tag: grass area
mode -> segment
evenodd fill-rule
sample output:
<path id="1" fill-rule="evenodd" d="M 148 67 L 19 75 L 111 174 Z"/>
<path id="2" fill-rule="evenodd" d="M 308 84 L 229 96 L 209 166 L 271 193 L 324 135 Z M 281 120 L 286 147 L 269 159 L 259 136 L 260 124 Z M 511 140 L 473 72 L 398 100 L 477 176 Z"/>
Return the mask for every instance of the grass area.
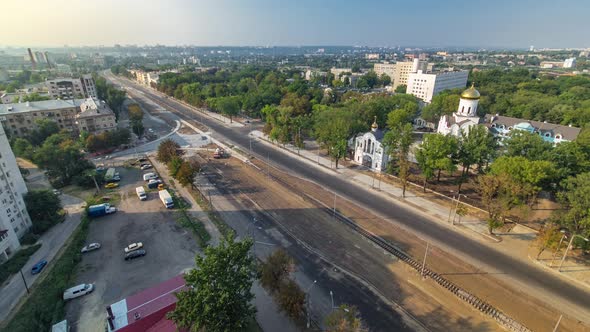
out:
<path id="1" fill-rule="evenodd" d="M 48 331 L 52 325 L 64 319 L 65 315 L 65 302 L 62 298 L 64 290 L 73 285 L 75 275 L 74 271 L 77 265 L 81 260 L 80 248 L 84 245 L 87 236 L 89 220 L 84 214 L 80 224 L 72 236 L 69 243 L 61 255 L 54 263 L 50 263 L 43 279 L 38 281 L 37 285 L 34 286 L 31 293 L 22 306 L 19 308 L 14 317 L 3 326 L 0 331 L 13 332 Z"/>
<path id="2" fill-rule="evenodd" d="M 195 220 L 190 216 L 186 210 L 182 209 L 175 214 L 176 220 L 180 225 L 191 230 L 195 235 L 197 237 L 197 241 L 200 247 L 203 248 L 207 247 L 210 240 L 211 240 L 211 236 L 206 229 L 203 223 L 199 220 Z"/>
<path id="3" fill-rule="evenodd" d="M 255 318 L 252 318 L 248 327 L 247 328 L 246 332 L 263 332 L 263 330 L 258 323 Z"/>
<path id="4" fill-rule="evenodd" d="M 232 233 L 234 233 L 234 231 L 230 226 L 226 224 L 224 220 L 213 210 L 208 201 L 203 198 L 200 192 L 196 189 L 189 189 L 189 191 L 195 200 L 199 205 L 203 211 L 207 212 L 209 218 L 216 226 L 223 236 L 227 236 Z"/>
<path id="5" fill-rule="evenodd" d="M 20 270 L 26 263 L 31 255 L 32 255 L 41 247 L 41 243 L 27 248 L 22 249 L 17 252 L 7 261 L 1 265 L 0 274 L 0 284 L 4 283 L 9 277 Z"/>

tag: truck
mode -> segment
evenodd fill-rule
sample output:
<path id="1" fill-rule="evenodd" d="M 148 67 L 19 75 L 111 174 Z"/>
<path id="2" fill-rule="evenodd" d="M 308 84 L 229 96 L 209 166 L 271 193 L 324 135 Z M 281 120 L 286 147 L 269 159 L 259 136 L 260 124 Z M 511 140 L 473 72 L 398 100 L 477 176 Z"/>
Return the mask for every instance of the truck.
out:
<path id="1" fill-rule="evenodd" d="M 114 213 L 117 211 L 116 207 L 112 206 L 108 203 L 102 203 L 104 204 L 93 205 L 88 208 L 88 216 L 91 217 L 98 217 Z"/>
<path id="2" fill-rule="evenodd" d="M 138 197 L 141 201 L 143 201 L 147 199 L 147 195 L 145 190 L 143 186 L 140 186 L 136 188 L 136 193 Z"/>
<path id="3" fill-rule="evenodd" d="M 170 194 L 167 190 L 161 190 L 160 189 L 159 194 L 160 199 L 166 208 L 172 208 L 174 207 L 174 203 Z"/>
<path id="4" fill-rule="evenodd" d="M 216 148 L 216 149 L 213 155 L 213 158 L 218 159 L 225 158 L 227 155 L 224 149 L 222 148 Z"/>
<path id="5" fill-rule="evenodd" d="M 106 172 L 104 177 L 105 181 L 110 182 L 112 181 L 115 176 L 116 169 L 114 168 L 108 168 Z"/>

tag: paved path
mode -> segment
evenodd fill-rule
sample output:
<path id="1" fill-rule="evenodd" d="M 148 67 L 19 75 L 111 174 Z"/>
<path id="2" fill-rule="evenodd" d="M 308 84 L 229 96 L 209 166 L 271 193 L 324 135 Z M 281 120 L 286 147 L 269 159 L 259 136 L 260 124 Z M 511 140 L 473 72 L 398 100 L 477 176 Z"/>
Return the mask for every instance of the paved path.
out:
<path id="1" fill-rule="evenodd" d="M 66 242 L 79 224 L 81 219 L 81 213 L 85 204 L 82 200 L 62 193 L 60 197 L 65 210 L 68 212 L 65 221 L 53 227 L 40 237 L 39 241 L 42 245 L 30 258 L 22 269 L 26 281 L 30 288 L 35 284 L 36 280 L 52 267 L 52 261 L 58 252 Z M 21 298 L 27 293 L 24 284 L 20 275 L 16 274 L 11 277 L 8 282 L 0 290 L 0 320 L 4 320 L 10 312 L 19 302 Z M 33 265 L 43 259 L 47 260 L 49 263 L 41 273 L 36 275 L 31 275 L 30 271 Z"/>

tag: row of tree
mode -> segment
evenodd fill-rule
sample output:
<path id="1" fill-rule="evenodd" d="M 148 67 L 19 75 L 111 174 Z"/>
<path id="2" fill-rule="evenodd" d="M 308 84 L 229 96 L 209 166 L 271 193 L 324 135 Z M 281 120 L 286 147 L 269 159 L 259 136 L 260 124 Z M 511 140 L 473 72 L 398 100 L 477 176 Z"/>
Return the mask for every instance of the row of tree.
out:
<path id="1" fill-rule="evenodd" d="M 166 164 L 171 176 L 175 179 L 183 186 L 193 186 L 196 175 L 200 170 L 201 167 L 199 163 L 194 159 L 187 160 L 182 157 L 183 153 L 178 143 L 170 139 L 163 140 L 158 147 L 157 155 L 157 159 L 165 164 Z"/>

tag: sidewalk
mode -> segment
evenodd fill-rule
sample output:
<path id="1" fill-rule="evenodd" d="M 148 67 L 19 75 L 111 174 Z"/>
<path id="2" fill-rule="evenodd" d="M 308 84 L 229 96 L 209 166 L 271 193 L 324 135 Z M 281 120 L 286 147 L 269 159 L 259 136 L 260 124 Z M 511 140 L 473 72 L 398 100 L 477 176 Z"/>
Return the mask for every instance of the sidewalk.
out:
<path id="1" fill-rule="evenodd" d="M 496 231 L 494 236 L 489 235 L 486 221 L 472 214 L 461 217 L 459 222 L 458 215 L 453 225 L 451 221 L 454 208 L 445 206 L 418 195 L 408 189 L 405 198 L 402 197 L 402 188 L 381 180 L 379 175 L 370 176 L 362 172 L 340 166 L 337 170 L 329 157 L 304 149 L 300 149 L 288 143 L 285 147 L 272 143 L 265 134 L 259 131 L 253 131 L 249 134 L 259 139 L 260 142 L 276 149 L 286 150 L 298 156 L 303 161 L 321 171 L 340 175 L 356 185 L 373 190 L 378 194 L 389 199 L 393 199 L 427 216 L 433 221 L 443 225 L 453 230 L 461 232 L 499 251 L 533 265 L 539 264 L 549 269 L 548 265 L 551 258 L 547 258 L 548 253 L 543 254 L 540 261 L 535 260 L 536 252 L 535 241 L 537 232 L 525 226 L 517 225 L 508 232 L 504 233 Z M 569 257 L 564 263 L 564 267 L 560 274 L 555 267 L 551 271 L 564 278 L 590 288 L 590 267 Z"/>

